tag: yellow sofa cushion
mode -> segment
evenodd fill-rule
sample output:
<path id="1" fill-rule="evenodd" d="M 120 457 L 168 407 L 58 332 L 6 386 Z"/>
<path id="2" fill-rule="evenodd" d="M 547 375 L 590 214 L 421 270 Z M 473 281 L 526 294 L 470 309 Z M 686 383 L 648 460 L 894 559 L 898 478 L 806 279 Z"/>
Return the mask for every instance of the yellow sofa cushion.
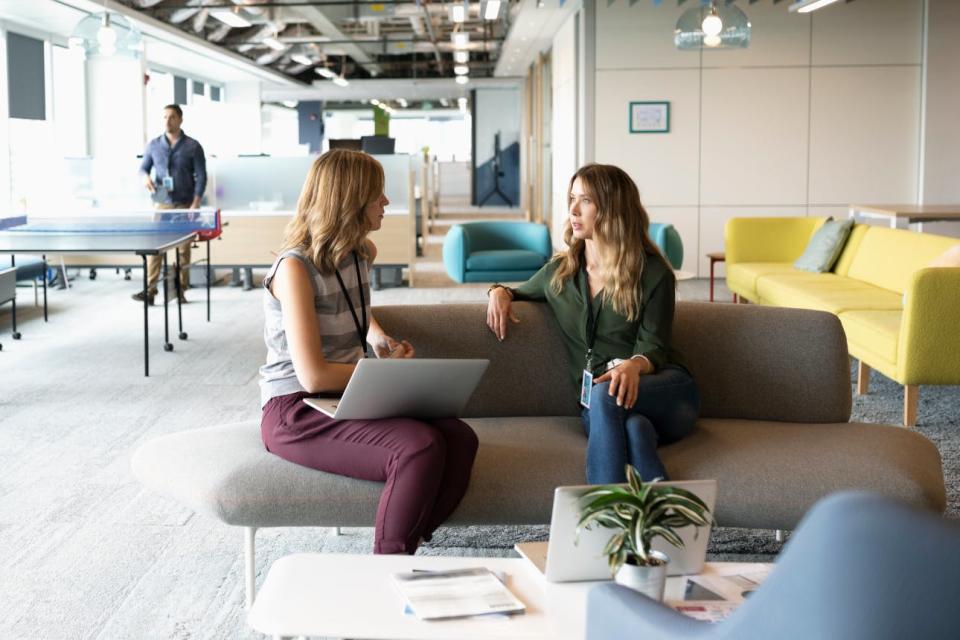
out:
<path id="1" fill-rule="evenodd" d="M 780 306 L 795 307 L 826 311 L 836 314 L 850 310 L 868 309 L 901 311 L 902 307 L 902 295 L 863 282 L 829 273 L 818 274 L 808 273 L 803 275 L 771 275 L 759 277 L 757 281 L 757 293 L 764 303 Z"/>
<path id="2" fill-rule="evenodd" d="M 906 289 L 914 272 L 927 266 L 935 259 L 958 242 L 955 238 L 877 227 L 871 227 L 859 240 L 856 251 L 846 273 L 849 277 L 903 294 Z"/>
<path id="3" fill-rule="evenodd" d="M 788 275 L 792 274 L 801 275 L 807 273 L 796 269 L 789 263 L 753 262 L 728 265 L 726 269 L 727 273 L 726 277 L 728 285 L 733 291 L 738 292 L 749 297 L 756 294 L 756 283 L 759 276 L 774 275 Z"/>
<path id="4" fill-rule="evenodd" d="M 859 350 L 863 349 L 879 356 L 890 363 L 896 363 L 898 342 L 902 317 L 902 312 L 898 310 L 856 310 L 842 313 L 838 316 L 843 326 L 852 350 Z"/>

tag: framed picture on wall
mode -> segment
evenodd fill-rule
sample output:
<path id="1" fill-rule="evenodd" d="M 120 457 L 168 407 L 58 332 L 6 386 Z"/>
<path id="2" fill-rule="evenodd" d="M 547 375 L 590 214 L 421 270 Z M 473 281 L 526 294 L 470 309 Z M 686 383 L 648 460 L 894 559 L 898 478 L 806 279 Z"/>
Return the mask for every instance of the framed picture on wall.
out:
<path id="1" fill-rule="evenodd" d="M 667 133 L 670 129 L 670 103 L 666 101 L 631 101 L 629 105 L 629 133 Z"/>

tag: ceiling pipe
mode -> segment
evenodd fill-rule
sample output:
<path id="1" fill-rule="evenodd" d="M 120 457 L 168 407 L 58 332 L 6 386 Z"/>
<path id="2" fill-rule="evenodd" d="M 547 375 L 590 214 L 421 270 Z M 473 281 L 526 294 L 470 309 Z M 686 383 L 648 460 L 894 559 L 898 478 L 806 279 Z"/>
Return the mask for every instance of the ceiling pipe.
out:
<path id="1" fill-rule="evenodd" d="M 438 65 L 438 71 L 441 75 L 445 75 L 445 62 L 443 56 L 441 55 L 436 36 L 434 32 L 432 21 L 428 8 L 429 0 L 420 0 L 419 3 L 424 15 L 424 20 L 430 40 L 434 48 L 434 55 Z"/>

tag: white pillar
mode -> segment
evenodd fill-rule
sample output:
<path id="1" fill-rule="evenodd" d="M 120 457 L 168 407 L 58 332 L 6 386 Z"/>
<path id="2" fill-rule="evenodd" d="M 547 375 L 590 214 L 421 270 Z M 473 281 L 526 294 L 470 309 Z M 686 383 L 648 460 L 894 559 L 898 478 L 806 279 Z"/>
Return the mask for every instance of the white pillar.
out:
<path id="1" fill-rule="evenodd" d="M 262 152 L 262 122 L 261 87 L 259 82 L 234 82 L 227 83 L 224 90 L 225 94 L 226 116 L 231 124 L 232 133 L 228 155 L 237 154 L 257 154 Z"/>
<path id="2" fill-rule="evenodd" d="M 136 155 L 143 152 L 146 140 L 145 121 L 146 100 L 144 79 L 145 71 L 145 61 L 119 56 L 93 56 L 86 61 L 89 148 L 90 156 L 99 159 L 129 160 L 135 173 Z"/>

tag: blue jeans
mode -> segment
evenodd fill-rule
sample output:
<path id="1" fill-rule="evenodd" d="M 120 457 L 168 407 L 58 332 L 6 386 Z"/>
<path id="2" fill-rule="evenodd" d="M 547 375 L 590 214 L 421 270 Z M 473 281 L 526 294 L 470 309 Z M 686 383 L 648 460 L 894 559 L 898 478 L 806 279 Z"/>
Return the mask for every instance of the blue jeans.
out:
<path id="1" fill-rule="evenodd" d="M 641 376 L 636 404 L 629 410 L 617 405 L 615 396 L 609 396 L 609 382 L 594 385 L 591 395 L 591 408 L 582 410 L 581 416 L 588 439 L 587 452 L 587 483 L 592 484 L 609 484 L 626 482 L 625 465 L 628 463 L 636 467 L 644 481 L 660 478 L 667 479 L 667 473 L 656 451 L 658 445 L 667 444 L 680 440 L 691 432 L 698 416 L 700 401 L 696 383 L 688 372 L 680 367 L 669 365 L 657 373 Z"/>

